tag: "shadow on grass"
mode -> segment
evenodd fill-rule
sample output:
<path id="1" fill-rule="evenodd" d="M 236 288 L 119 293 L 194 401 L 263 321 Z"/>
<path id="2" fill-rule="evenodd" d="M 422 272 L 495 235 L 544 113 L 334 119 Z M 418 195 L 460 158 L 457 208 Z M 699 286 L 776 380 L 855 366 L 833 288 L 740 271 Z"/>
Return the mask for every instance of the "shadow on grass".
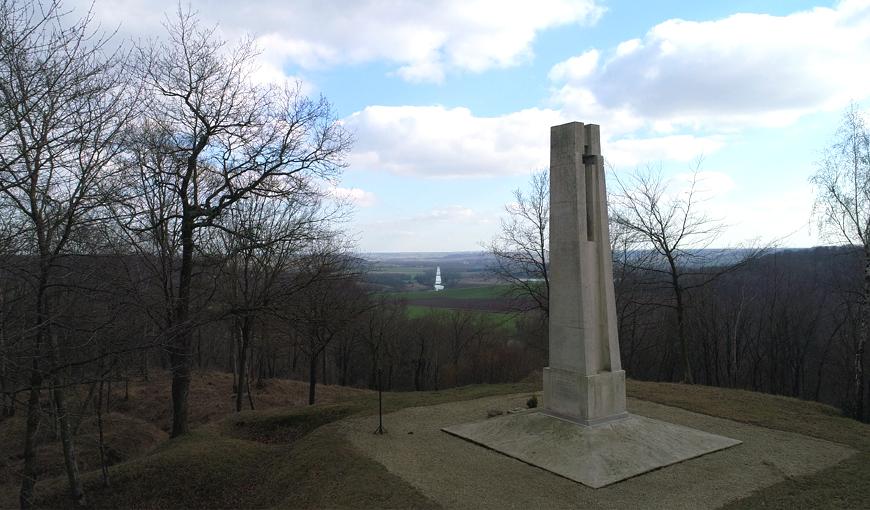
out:
<path id="1" fill-rule="evenodd" d="M 432 508 L 437 506 L 411 486 L 350 446 L 341 435 L 326 425 L 352 415 L 372 416 L 377 413 L 377 397 L 366 395 L 347 402 L 321 405 L 245 412 L 232 415 L 218 422 L 202 426 L 182 437 L 166 441 L 148 455 L 119 464 L 111 469 L 111 487 L 103 487 L 98 470 L 84 474 L 86 495 L 91 508 L 383 508 Z M 478 385 L 433 392 L 384 393 L 384 412 L 391 412 L 406 408 L 522 392 L 534 391 L 534 386 L 526 384 Z M 70 507 L 64 479 L 57 478 L 37 484 L 37 507 Z"/>

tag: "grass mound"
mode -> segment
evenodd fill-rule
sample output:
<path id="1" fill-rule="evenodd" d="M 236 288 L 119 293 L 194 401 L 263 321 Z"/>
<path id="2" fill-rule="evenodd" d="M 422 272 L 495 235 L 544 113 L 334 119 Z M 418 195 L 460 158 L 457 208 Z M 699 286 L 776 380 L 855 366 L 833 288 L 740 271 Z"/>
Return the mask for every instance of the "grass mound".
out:
<path id="1" fill-rule="evenodd" d="M 377 412 L 377 399 L 371 392 L 359 391 L 361 396 L 345 402 L 244 412 L 199 427 L 186 436 L 166 441 L 147 455 L 115 465 L 110 471 L 111 487 L 103 487 L 99 471 L 91 471 L 82 476 L 90 508 L 433 508 L 433 503 L 411 486 L 353 448 L 328 424 L 353 414 L 372 415 Z M 414 393 L 389 393 L 384 395 L 384 411 L 389 412 L 412 406 L 429 405 L 534 390 L 527 384 L 503 385 L 478 385 L 442 391 Z M 62 508 L 69 505 L 63 476 L 37 484 L 37 507 Z M 10 490 L 0 500 L 0 507 L 13 506 L 15 494 Z"/>
<path id="2" fill-rule="evenodd" d="M 267 472 L 275 451 L 266 445 L 221 436 L 208 427 L 202 427 L 184 437 L 168 441 L 151 454 L 119 465 L 110 470 L 110 487 L 103 487 L 99 472 L 87 472 L 83 478 L 89 506 L 95 508 L 224 508 L 247 506 L 253 502 L 263 507 L 263 501 L 252 501 L 258 493 L 254 489 Z M 37 486 L 37 507 L 62 508 L 70 505 L 64 480 L 59 478 Z"/>
<path id="3" fill-rule="evenodd" d="M 435 504 L 406 482 L 391 473 L 350 445 L 333 422 L 349 416 L 372 416 L 372 431 L 376 425 L 377 398 L 367 391 L 343 402 L 242 412 L 199 427 L 185 437 L 165 441 L 145 454 L 132 457 L 147 440 L 130 440 L 130 449 L 122 452 L 125 458 L 110 469 L 111 487 L 103 487 L 99 471 L 88 471 L 84 476 L 87 497 L 91 508 L 433 508 Z M 808 476 L 789 479 L 732 504 L 731 508 L 786 507 L 862 508 L 870 501 L 870 427 L 841 417 L 830 407 L 786 398 L 728 389 L 630 381 L 627 388 L 630 396 L 737 421 L 804 434 L 850 445 L 861 452 L 832 468 Z M 537 384 L 509 384 L 505 385 L 480 385 L 433 392 L 384 394 L 384 411 L 391 412 L 406 408 L 507 394 L 528 394 L 540 388 Z M 61 476 L 37 485 L 38 507 L 63 507 L 69 505 L 65 480 Z M 111 417 L 113 429 L 135 428 L 138 419 Z M 8 493 L 8 499 L 0 499 L 0 507 L 15 505 L 14 494 Z M 92 424 L 83 424 L 81 432 L 86 436 L 92 433 Z M 151 438 L 159 440 L 163 434 L 155 427 Z"/>
<path id="4" fill-rule="evenodd" d="M 773 429 L 797 433 L 854 447 L 860 452 L 837 465 L 810 475 L 791 478 L 753 494 L 726 507 L 732 509 L 777 508 L 870 508 L 870 426 L 842 416 L 838 409 L 819 403 L 747 391 L 704 386 L 688 386 L 680 384 L 628 381 L 627 390 L 630 396 L 700 413 Z"/>
<path id="5" fill-rule="evenodd" d="M 215 421 L 235 412 L 235 398 L 233 390 L 233 376 L 229 373 L 206 371 L 201 371 L 193 373 L 190 389 L 190 420 L 193 425 L 199 425 Z M 170 430 L 171 419 L 170 392 L 171 380 L 168 372 L 155 371 L 148 380 L 130 386 L 130 396 L 128 400 L 117 399 L 113 409 L 154 424 L 166 431 Z M 263 388 L 253 388 L 253 400 L 257 411 L 282 407 L 307 405 L 308 395 L 308 384 L 301 381 L 278 379 L 265 380 Z M 325 403 L 337 402 L 372 394 L 370 390 L 330 385 L 318 385 L 317 390 L 318 402 Z M 244 410 L 249 408 L 249 401 L 246 395 L 243 401 Z"/>
<path id="6" fill-rule="evenodd" d="M 105 454 L 106 462 L 109 466 L 145 455 L 167 439 L 167 434 L 151 424 L 136 418 L 117 413 L 111 413 L 103 417 Z M 0 424 L 4 441 L 3 455 L 8 455 L 0 460 L 0 486 L 12 484 L 16 485 L 19 480 L 23 462 L 20 448 L 11 448 L 20 442 L 24 432 L 24 417 L 17 416 Z M 44 423 L 39 435 L 41 444 L 36 451 L 37 474 L 39 478 L 59 477 L 65 473 L 61 444 L 49 427 Z M 76 450 L 79 466 L 82 471 L 100 470 L 99 439 L 97 426 L 95 418 L 88 418 L 79 427 L 79 433 L 76 438 Z"/>
<path id="7" fill-rule="evenodd" d="M 320 407 L 308 407 L 290 412 L 277 410 L 261 413 L 252 413 L 246 412 L 229 418 L 224 421 L 222 430 L 226 436 L 269 444 L 290 444 L 319 427 L 351 415 L 354 410 L 350 405 L 334 404 Z"/>

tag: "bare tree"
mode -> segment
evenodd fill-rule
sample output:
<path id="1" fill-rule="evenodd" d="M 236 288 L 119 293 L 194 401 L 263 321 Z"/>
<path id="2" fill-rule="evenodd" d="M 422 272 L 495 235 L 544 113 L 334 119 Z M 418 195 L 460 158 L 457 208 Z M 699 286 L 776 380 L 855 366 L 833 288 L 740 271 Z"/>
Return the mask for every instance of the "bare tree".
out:
<path id="1" fill-rule="evenodd" d="M 139 170 L 126 199 L 126 228 L 145 246 L 149 242 L 165 251 L 165 263 L 173 265 L 172 271 L 163 271 L 169 313 L 166 319 L 171 333 L 167 344 L 172 372 L 173 437 L 188 431 L 188 402 L 192 349 L 191 291 L 198 248 L 204 230 L 220 227 L 217 220 L 240 200 L 253 195 L 275 197 L 292 194 L 310 178 L 334 176 L 342 166 L 351 141 L 323 98 L 313 101 L 303 95 L 299 86 L 276 87 L 259 85 L 251 78 L 256 50 L 249 39 L 230 49 L 218 36 L 215 30 L 201 27 L 194 13 L 180 10 L 166 25 L 168 39 L 140 49 L 139 70 L 146 92 L 139 130 L 129 146 L 130 164 Z"/>
<path id="2" fill-rule="evenodd" d="M 676 315 L 677 331 L 681 360 L 683 381 L 690 383 L 694 382 L 686 326 L 686 293 L 693 289 L 706 285 L 725 273 L 735 270 L 761 254 L 760 250 L 748 250 L 736 261 L 723 261 L 717 252 L 707 250 L 723 233 L 725 225 L 701 211 L 704 195 L 699 189 L 701 177 L 697 168 L 691 175 L 687 189 L 679 190 L 669 181 L 663 178 L 660 169 L 648 167 L 621 179 L 615 175 L 616 191 L 610 196 L 613 206 L 612 219 L 620 228 L 635 236 L 636 247 L 620 260 L 622 266 L 641 270 L 650 277 L 643 284 L 666 288 L 671 295 L 670 299 L 656 304 L 672 309 Z"/>
<path id="3" fill-rule="evenodd" d="M 864 416 L 865 354 L 870 321 L 870 135 L 864 114 L 853 104 L 846 111 L 833 143 L 826 151 L 811 181 L 816 186 L 816 200 L 814 212 L 822 234 L 829 240 L 860 248 L 863 255 L 864 268 L 863 293 L 861 297 L 861 309 L 858 332 L 854 350 L 853 379 L 853 405 L 851 410 L 854 417 L 862 420 Z"/>
<path id="4" fill-rule="evenodd" d="M 515 298 L 523 310 L 538 309 L 548 318 L 549 310 L 548 240 L 549 230 L 549 174 L 548 169 L 534 172 L 530 180 L 528 192 L 518 188 L 513 194 L 514 201 L 504 207 L 508 217 L 501 220 L 501 232 L 486 248 L 494 257 L 494 262 L 490 269 L 499 279 L 510 285 L 510 295 Z"/>
<path id="5" fill-rule="evenodd" d="M 338 336 L 348 331 L 359 316 L 369 308 L 368 297 L 358 285 L 356 278 L 358 271 L 356 265 L 347 252 L 334 244 L 330 243 L 322 246 L 307 259 L 307 270 L 296 273 L 296 277 L 304 282 L 297 286 L 303 290 L 295 296 L 293 303 L 286 303 L 286 317 L 301 340 L 301 349 L 308 358 L 309 364 L 309 405 L 314 405 L 316 398 L 317 368 L 318 360 L 325 359 L 327 349 Z"/>
<path id="6" fill-rule="evenodd" d="M 115 167 L 110 163 L 117 153 L 119 135 L 129 117 L 122 58 L 107 49 L 108 38 L 90 29 L 91 15 L 77 20 L 70 18 L 58 3 L 27 3 L 8 0 L 0 3 L 0 170 L 0 191 L 7 209 L 19 223 L 19 233 L 25 244 L 23 252 L 37 260 L 29 278 L 35 291 L 32 307 L 32 351 L 24 471 L 20 497 L 22 507 L 30 506 L 35 480 L 35 441 L 40 419 L 39 403 L 41 390 L 47 378 L 57 410 L 65 461 L 72 497 L 77 503 L 84 503 L 84 494 L 78 472 L 61 370 L 57 369 L 59 348 L 52 294 L 60 261 L 72 252 L 80 251 L 88 229 L 100 219 L 100 208 L 105 205 L 98 191 L 99 184 Z"/>
<path id="7" fill-rule="evenodd" d="M 331 221 L 341 218 L 341 207 L 327 207 L 323 203 L 320 191 L 313 187 L 303 187 L 293 194 L 278 199 L 256 196 L 240 201 L 226 212 L 209 244 L 209 252 L 214 258 L 224 259 L 219 275 L 221 290 L 219 294 L 232 324 L 233 336 L 236 340 L 236 370 L 238 377 L 236 396 L 236 410 L 241 411 L 244 391 L 248 385 L 245 377 L 248 359 L 257 324 L 267 317 L 276 315 L 301 287 L 311 283 L 302 278 L 292 278 L 291 274 L 300 270 L 298 266 L 310 246 L 330 240 L 336 235 L 331 229 Z"/>
<path id="8" fill-rule="evenodd" d="M 362 315 L 358 328 L 358 333 L 369 354 L 370 364 L 368 379 L 368 386 L 372 389 L 377 389 L 377 370 L 384 368 L 384 364 L 388 364 L 388 375 L 392 372 L 400 335 L 400 329 L 403 324 L 406 313 L 406 304 L 392 296 L 382 294 L 373 298 L 373 306 Z M 392 381 L 389 375 L 387 381 Z"/>
<path id="9" fill-rule="evenodd" d="M 15 352 L 21 339 L 9 336 L 13 329 L 13 324 L 16 320 L 14 309 L 15 302 L 20 300 L 23 294 L 22 283 L 16 278 L 12 278 L 7 269 L 11 264 L 15 254 L 20 251 L 17 222 L 12 220 L 15 216 L 14 210 L 0 202 L 0 269 L 0 316 L 0 419 L 13 416 L 16 409 L 13 391 L 19 359 Z"/>
<path id="10" fill-rule="evenodd" d="M 480 340 L 491 327 L 480 313 L 468 310 L 454 309 L 446 312 L 445 328 L 447 353 L 451 362 L 451 384 L 456 385 L 459 380 L 459 368 L 460 362 L 467 353 L 471 345 Z"/>

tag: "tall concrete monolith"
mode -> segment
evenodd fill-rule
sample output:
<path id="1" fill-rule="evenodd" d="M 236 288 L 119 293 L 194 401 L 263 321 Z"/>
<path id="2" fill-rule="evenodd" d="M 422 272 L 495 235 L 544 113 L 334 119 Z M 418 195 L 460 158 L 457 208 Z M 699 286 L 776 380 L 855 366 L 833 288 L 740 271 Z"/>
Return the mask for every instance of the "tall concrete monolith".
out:
<path id="1" fill-rule="evenodd" d="M 601 156 L 599 126 L 574 123 L 551 127 L 550 201 L 550 248 L 549 279 L 550 285 L 549 366 L 544 369 L 544 407 L 442 428 L 445 432 L 594 488 L 602 487 L 673 464 L 735 446 L 741 441 L 626 412 L 625 374 L 621 367 L 618 343 L 603 160 Z"/>
<path id="2" fill-rule="evenodd" d="M 626 417 L 625 390 L 625 374 L 621 367 L 617 330 L 604 169 L 600 146 L 599 125 L 572 122 L 551 128 L 550 167 L 550 248 L 549 271 L 550 293 L 549 338 L 549 366 L 544 369 L 544 412 L 587 425 L 592 425 Z"/>

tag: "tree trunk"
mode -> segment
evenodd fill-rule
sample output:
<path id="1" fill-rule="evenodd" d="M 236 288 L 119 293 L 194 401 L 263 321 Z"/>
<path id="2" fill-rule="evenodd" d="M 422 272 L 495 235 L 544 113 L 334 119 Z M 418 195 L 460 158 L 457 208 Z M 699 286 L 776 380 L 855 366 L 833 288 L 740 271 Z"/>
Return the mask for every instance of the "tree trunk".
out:
<path id="1" fill-rule="evenodd" d="M 246 388 L 251 410 L 254 410 L 254 405 L 252 396 L 252 392 L 251 388 L 254 381 L 255 363 L 254 364 L 255 354 L 252 349 L 250 355 L 251 361 L 249 364 L 250 369 L 248 371 L 248 378 L 246 382 Z"/>
<path id="2" fill-rule="evenodd" d="M 104 382 L 104 375 L 101 368 L 101 378 L 100 378 L 98 398 L 96 407 L 98 431 L 98 441 L 100 461 L 101 471 L 104 487 L 110 487 L 108 468 L 106 463 L 103 425 L 102 414 L 102 394 Z"/>
<path id="3" fill-rule="evenodd" d="M 675 284 L 676 307 L 678 327 L 678 336 L 680 344 L 683 367 L 683 382 L 689 384 L 694 384 L 690 358 L 689 354 L 688 343 L 685 332 L 685 315 L 682 290 L 675 279 L 674 286 Z"/>
<path id="4" fill-rule="evenodd" d="M 423 375 L 426 361 L 424 356 L 425 354 L 425 339 L 421 337 L 420 350 L 416 365 L 415 376 L 414 383 L 415 381 L 415 391 L 421 391 L 423 388 Z"/>
<path id="5" fill-rule="evenodd" d="M 171 437 L 177 437 L 188 432 L 189 428 L 188 415 L 188 400 L 191 375 L 191 359 L 192 331 L 189 324 L 190 304 L 190 295 L 192 278 L 194 245 L 193 238 L 193 218 L 191 212 L 185 210 L 182 221 L 182 251 L 177 304 L 175 312 L 176 327 L 181 328 L 179 333 L 169 350 L 170 354 L 172 377 L 172 386 L 171 390 L 173 418 L 171 433 Z"/>
<path id="6" fill-rule="evenodd" d="M 141 356 L 141 370 L 144 381 L 147 382 L 149 381 L 149 373 L 148 356 L 149 350 L 143 348 Z"/>
<path id="7" fill-rule="evenodd" d="M 75 504 L 81 506 L 85 506 L 84 493 L 79 471 L 73 439 L 69 413 L 66 406 L 63 381 L 56 370 L 53 380 L 53 388 L 52 392 L 56 410 L 65 465 L 71 496 Z M 54 332 L 49 332 L 52 367 L 56 369 L 58 360 L 57 355 L 59 348 L 57 338 Z"/>
<path id="8" fill-rule="evenodd" d="M 84 493 L 76 458 L 76 454 L 72 437 L 71 427 L 69 417 L 66 406 L 64 393 L 61 388 L 60 381 L 55 380 L 53 392 L 57 410 L 60 429 L 60 434 L 65 464 L 71 496 L 76 505 L 85 506 Z"/>
<path id="9" fill-rule="evenodd" d="M 0 417 L 7 417 L 12 416 L 12 404 L 13 400 L 11 395 L 8 394 L 10 390 L 7 381 L 7 359 L 5 355 L 5 338 L 3 325 L 0 323 Z"/>
<path id="10" fill-rule="evenodd" d="M 239 337 L 239 343 L 237 349 L 237 361 L 238 381 L 236 395 L 236 412 L 242 411 L 244 391 L 250 392 L 250 388 L 248 387 L 246 374 L 247 354 L 251 332 L 251 321 L 246 317 L 241 320 L 241 324 L 236 321 Z"/>
<path id="11" fill-rule="evenodd" d="M 172 422 L 171 437 L 177 437 L 188 432 L 188 399 L 190 382 L 189 345 L 186 338 L 178 338 L 171 349 L 170 354 L 172 378 L 171 389 L 173 421 Z"/>
<path id="12" fill-rule="evenodd" d="M 315 389 L 316 383 L 317 361 L 317 357 L 316 353 L 311 355 L 309 370 L 309 405 L 315 405 Z"/>
<path id="13" fill-rule="evenodd" d="M 349 349 L 342 353 L 340 358 L 341 372 L 339 386 L 348 386 L 349 370 L 349 360 L 350 356 Z"/>
<path id="14" fill-rule="evenodd" d="M 22 475 L 22 482 L 19 495 L 19 505 L 22 510 L 30 508 L 32 503 L 34 486 L 36 482 L 36 437 L 40 420 L 40 397 L 42 382 L 42 378 L 37 355 L 33 360 L 31 365 L 30 390 L 28 402 L 24 454 L 24 463 Z"/>
<path id="15" fill-rule="evenodd" d="M 202 335 L 201 330 L 198 330 L 196 337 L 197 338 L 196 343 L 196 350 L 197 368 L 201 370 L 203 368 L 202 355 Z"/>

